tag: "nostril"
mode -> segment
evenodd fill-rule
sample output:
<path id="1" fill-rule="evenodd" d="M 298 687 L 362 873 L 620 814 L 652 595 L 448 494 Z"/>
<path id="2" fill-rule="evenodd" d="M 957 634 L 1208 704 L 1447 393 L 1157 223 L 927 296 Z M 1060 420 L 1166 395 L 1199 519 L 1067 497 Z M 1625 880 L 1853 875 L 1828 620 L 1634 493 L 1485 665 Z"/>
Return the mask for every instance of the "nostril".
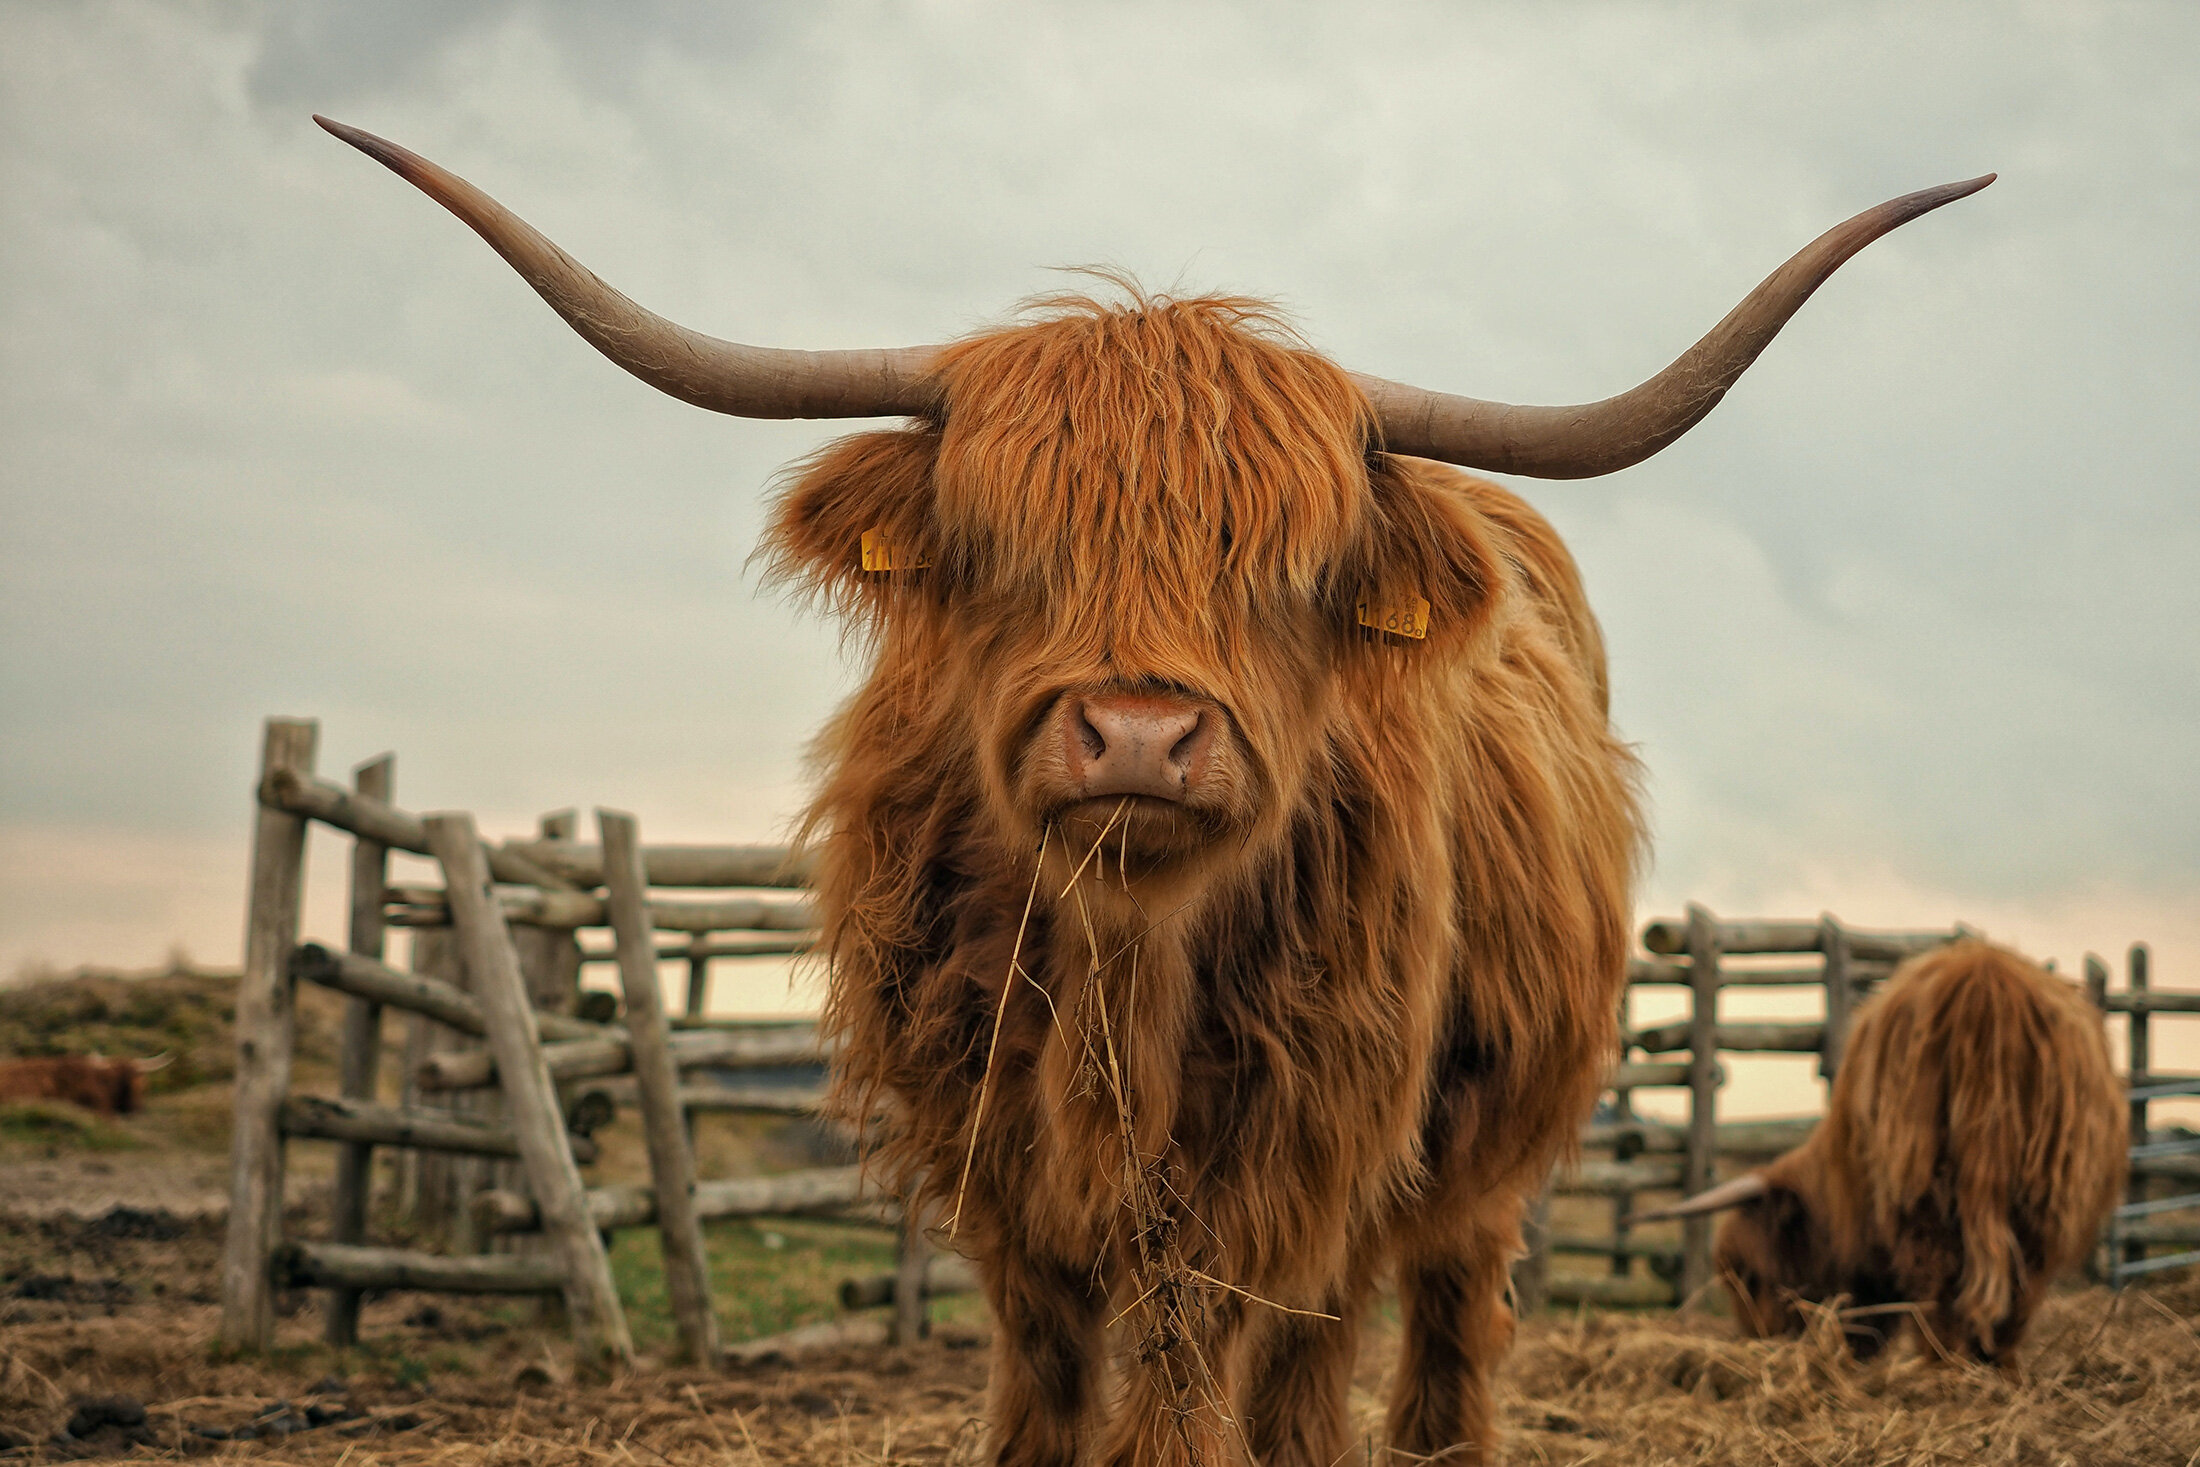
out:
<path id="1" fill-rule="evenodd" d="M 1169 749 L 1168 761 L 1173 767 L 1188 767 L 1194 759 L 1203 743 L 1207 727 L 1206 717 L 1203 713 L 1195 716 L 1191 728 Z"/>
<path id="2" fill-rule="evenodd" d="M 1092 722 L 1087 708 L 1080 706 L 1076 711 L 1073 721 L 1072 731 L 1087 759 L 1098 760 L 1106 751 L 1108 742 Z"/>

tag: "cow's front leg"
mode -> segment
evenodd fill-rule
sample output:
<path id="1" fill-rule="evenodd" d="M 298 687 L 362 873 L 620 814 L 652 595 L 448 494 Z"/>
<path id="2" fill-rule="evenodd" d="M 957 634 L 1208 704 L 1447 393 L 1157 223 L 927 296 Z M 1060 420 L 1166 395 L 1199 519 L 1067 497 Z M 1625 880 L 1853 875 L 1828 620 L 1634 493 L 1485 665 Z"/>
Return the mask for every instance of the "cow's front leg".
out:
<path id="1" fill-rule="evenodd" d="M 1101 1334 L 1101 1295 L 1094 1289 L 1089 1266 L 1077 1267 L 1024 1250 L 1012 1243 L 980 1264 L 996 1323 L 990 1385 L 994 1461 L 1004 1467 L 1067 1467 L 1078 1459 L 1078 1445 L 1093 1408 L 1095 1362 Z"/>
<path id="2" fill-rule="evenodd" d="M 1248 1440 L 1244 1422 L 1234 1413 L 1243 1371 L 1244 1307 L 1236 1295 L 1220 1295 L 1195 1281 L 1167 1279 L 1129 1313 L 1122 1401 L 1108 1427 L 1096 1460 L 1107 1467 L 1207 1467 L 1244 1460 Z"/>
<path id="3" fill-rule="evenodd" d="M 1492 1231 L 1477 1228 L 1455 1249 L 1407 1253 L 1399 1262 L 1398 1283 L 1403 1313 L 1402 1347 L 1388 1415 L 1388 1441 L 1396 1462 L 1436 1459 L 1463 1467 L 1494 1461 L 1495 1421 L 1490 1398 L 1490 1380 L 1513 1334 L 1513 1317 L 1504 1300 L 1509 1250 Z"/>
<path id="4" fill-rule="evenodd" d="M 1362 1274 L 1341 1285 L 1321 1306 L 1334 1320 L 1303 1313 L 1278 1313 L 1256 1304 L 1249 1306 L 1258 1336 L 1248 1347 L 1245 1425 L 1255 1461 L 1263 1467 L 1333 1467 L 1350 1452 L 1348 1396 L 1370 1281 Z"/>

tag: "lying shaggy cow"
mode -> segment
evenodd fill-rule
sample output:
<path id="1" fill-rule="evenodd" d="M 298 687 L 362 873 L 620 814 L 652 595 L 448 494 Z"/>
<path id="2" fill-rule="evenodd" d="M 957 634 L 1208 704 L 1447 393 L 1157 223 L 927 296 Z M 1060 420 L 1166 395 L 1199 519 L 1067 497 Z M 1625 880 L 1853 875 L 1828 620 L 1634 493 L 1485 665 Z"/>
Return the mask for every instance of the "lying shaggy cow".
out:
<path id="1" fill-rule="evenodd" d="M 1381 1274 L 1398 1281 L 1405 1335 L 1388 1430 L 1395 1451 L 1473 1461 L 1492 1441 L 1488 1381 L 1512 1329 L 1503 1296 L 1523 1204 L 1571 1141 L 1612 1056 L 1639 832 L 1632 760 L 1608 727 L 1602 643 L 1570 559 L 1547 524 L 1511 493 L 1428 460 L 1554 477 L 1602 474 L 1648 457 L 1698 420 L 1833 268 L 1875 236 L 1986 181 L 1915 194 L 1850 221 L 1798 256 L 1681 361 L 1636 391 L 1588 408 L 1511 408 L 1353 376 L 1296 343 L 1257 303 L 1227 299 L 1050 302 L 1033 321 L 942 348 L 801 354 L 717 342 L 643 312 L 473 187 L 388 142 L 324 123 L 458 213 L 592 343 L 653 385 L 700 405 L 751 416 L 909 416 L 906 427 L 847 438 L 802 467 L 779 505 L 766 552 L 774 569 L 854 619 L 877 654 L 868 680 L 819 743 L 822 788 L 809 816 L 848 1104 L 891 1115 L 881 1163 L 977 1259 L 996 1320 L 993 1449 L 1000 1462 L 1147 1461 L 1237 1455 L 1327 1467 L 1348 1449 L 1346 1401 L 1360 1319 Z"/>
<path id="2" fill-rule="evenodd" d="M 147 1076 L 171 1062 L 166 1056 L 147 1060 L 77 1055 L 0 1059 L 0 1101 L 50 1100 L 78 1105 L 102 1115 L 123 1115 L 136 1113 L 142 1106 Z"/>
<path id="3" fill-rule="evenodd" d="M 2051 1282 L 2092 1248 L 2126 1176 L 2126 1122 L 2121 1087 L 2111 1069 L 2100 1015 L 2072 987 L 2011 952 L 1969 939 L 1907 962 L 1859 1014 L 1823 1120 L 1806 1143 L 1765 1168 L 1649 1217 L 1690 1215 L 1734 1206 L 1717 1235 L 1715 1257 L 1745 1331 L 1760 1337 L 1801 1330 L 1800 1301 L 1846 1300 L 1861 1311 L 1912 1303 L 1930 1345 L 1995 1363 L 2008 1361 Z M 1847 1334 L 1860 1355 L 1874 1354 L 1910 1315 L 1897 1311 L 1858 1313 Z"/>

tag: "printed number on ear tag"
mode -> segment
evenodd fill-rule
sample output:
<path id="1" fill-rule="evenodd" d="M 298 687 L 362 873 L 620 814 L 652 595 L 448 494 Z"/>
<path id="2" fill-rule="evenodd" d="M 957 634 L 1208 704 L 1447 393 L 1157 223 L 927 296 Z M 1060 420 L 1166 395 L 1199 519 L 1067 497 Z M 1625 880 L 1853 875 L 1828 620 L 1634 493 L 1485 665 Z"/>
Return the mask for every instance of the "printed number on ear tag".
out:
<path id="1" fill-rule="evenodd" d="M 930 562 L 893 545 L 881 529 L 863 531 L 861 538 L 861 568 L 866 573 L 879 573 L 927 568 Z"/>
<path id="2" fill-rule="evenodd" d="M 1431 605 L 1426 599 L 1412 595 L 1385 605 L 1372 605 L 1366 598 L 1357 603 L 1357 620 L 1360 625 L 1387 635 L 1419 640 L 1427 637 Z"/>

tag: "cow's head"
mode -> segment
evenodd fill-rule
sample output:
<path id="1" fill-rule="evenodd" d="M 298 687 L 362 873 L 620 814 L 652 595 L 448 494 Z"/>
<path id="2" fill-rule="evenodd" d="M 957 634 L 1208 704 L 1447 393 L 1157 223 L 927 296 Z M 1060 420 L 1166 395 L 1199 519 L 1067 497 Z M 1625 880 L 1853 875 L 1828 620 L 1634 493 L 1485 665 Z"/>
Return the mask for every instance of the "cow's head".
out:
<path id="1" fill-rule="evenodd" d="M 588 341 L 651 385 L 710 409 L 757 417 L 909 417 L 910 427 L 843 440 L 804 468 L 782 505 L 769 551 L 778 567 L 864 615 L 883 642 L 882 667 L 948 690 L 888 710 L 918 720 L 943 707 L 963 722 L 992 813 L 1012 836 L 1058 820 L 1097 830 L 1119 811 L 1130 820 L 1122 856 L 1162 866 L 1252 835 L 1288 808 L 1318 749 L 1331 693 L 1358 637 L 1361 604 L 1380 622 L 1428 607 L 1422 664 L 1478 632 L 1496 571 L 1492 551 L 1468 517 L 1385 455 L 1406 454 L 1536 477 L 1580 477 L 1618 470 L 1664 448 L 1702 417 L 1831 271 L 1881 233 L 1990 182 L 1992 176 L 1912 194 L 1857 216 L 1809 245 L 1666 371 L 1624 395 L 1581 407 L 1523 407 L 1440 394 L 1349 373 L 1291 342 L 1255 304 L 1223 299 L 1061 304 L 1044 320 L 944 347 L 811 353 L 744 346 L 693 333 L 637 307 L 466 181 L 387 141 L 322 119 L 322 125 L 413 182 L 475 229 Z"/>
<path id="2" fill-rule="evenodd" d="M 882 655 L 871 696 L 892 701 L 922 685 L 924 708 L 961 722 L 959 732 L 908 731 L 973 753 L 989 812 L 1005 838 L 1027 849 L 1050 824 L 1083 845 L 1114 821 L 1109 857 L 1148 872 L 1242 846 L 1293 808 L 1318 754 L 1342 672 L 1379 657 L 1360 609 L 1411 606 L 1424 637 L 1398 657 L 1432 658 L 1478 634 L 1499 569 L 1485 530 L 1456 503 L 1379 451 L 1378 424 L 1365 394 L 1340 368 L 1296 343 L 1253 301 L 1156 299 L 1135 296 L 1117 308 L 1078 298 L 1045 302 L 1040 319 L 943 349 L 933 366 L 938 405 L 917 425 L 841 440 L 798 471 L 779 508 L 768 547 L 777 567 L 871 624 Z"/>

